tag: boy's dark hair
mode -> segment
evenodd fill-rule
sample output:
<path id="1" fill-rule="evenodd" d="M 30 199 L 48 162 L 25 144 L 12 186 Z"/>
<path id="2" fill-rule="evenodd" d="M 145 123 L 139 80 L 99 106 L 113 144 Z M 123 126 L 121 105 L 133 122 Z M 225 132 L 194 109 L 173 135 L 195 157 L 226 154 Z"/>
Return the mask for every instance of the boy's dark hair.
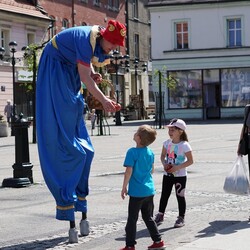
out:
<path id="1" fill-rule="evenodd" d="M 156 134 L 156 130 L 152 128 L 148 125 L 141 125 L 138 129 L 138 136 L 140 136 L 141 142 L 140 144 L 143 146 L 147 146 L 154 142 L 156 138 L 157 132 Z"/>

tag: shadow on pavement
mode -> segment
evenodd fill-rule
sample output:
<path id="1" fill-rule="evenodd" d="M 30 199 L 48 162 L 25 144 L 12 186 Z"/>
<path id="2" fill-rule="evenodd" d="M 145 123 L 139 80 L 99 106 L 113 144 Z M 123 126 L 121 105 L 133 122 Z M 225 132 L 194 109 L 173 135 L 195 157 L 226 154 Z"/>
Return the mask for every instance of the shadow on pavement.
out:
<path id="1" fill-rule="evenodd" d="M 61 244 L 65 244 L 66 241 L 68 241 L 68 237 L 59 237 L 57 238 L 35 241 L 24 243 L 14 245 L 3 247 L 0 248 L 2 250 L 12 250 L 17 249 L 34 250 L 43 250 L 55 247 L 60 245 Z"/>
<path id="2" fill-rule="evenodd" d="M 244 221 L 242 224 L 242 221 L 214 221 L 209 223 L 211 225 L 206 228 L 198 232 L 201 235 L 194 236 L 197 238 L 212 237 L 216 235 L 217 234 L 231 234 L 235 233 L 239 230 L 247 228 L 249 228 L 250 226 L 248 223 L 248 221 Z M 238 224 L 237 228 L 236 226 L 232 227 L 233 225 L 237 225 Z"/>

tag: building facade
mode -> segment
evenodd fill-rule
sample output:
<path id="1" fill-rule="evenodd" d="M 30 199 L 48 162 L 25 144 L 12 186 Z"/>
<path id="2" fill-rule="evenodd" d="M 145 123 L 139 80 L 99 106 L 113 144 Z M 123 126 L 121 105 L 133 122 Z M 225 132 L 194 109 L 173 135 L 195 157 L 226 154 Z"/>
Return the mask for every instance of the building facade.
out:
<path id="1" fill-rule="evenodd" d="M 244 106 L 250 102 L 250 11 L 250 1 L 216 1 L 193 1 L 189 0 L 165 1 L 157 2 L 159 1 L 150 0 L 148 4 L 151 16 L 152 56 L 153 68 L 159 70 L 168 77 L 171 76 L 172 80 L 172 86 L 165 84 L 162 87 L 164 102 L 164 113 L 168 120 L 174 117 L 181 117 L 185 119 L 214 119 L 243 117 L 243 112 Z M 158 82 L 156 78 L 154 84 L 156 91 Z"/>
<path id="2" fill-rule="evenodd" d="M 25 89 L 23 84 L 26 80 L 30 81 L 30 79 L 26 79 L 27 75 L 24 69 L 22 48 L 32 43 L 40 44 L 47 38 L 47 30 L 50 23 L 50 19 L 36 7 L 28 1 L 21 0 L 17 2 L 13 0 L 6 1 L 0 0 L 0 32 L 1 38 L 0 43 L 1 52 L 4 50 L 0 59 L 0 113 L 3 114 L 5 105 L 7 100 L 11 100 L 12 104 L 15 101 L 17 114 L 21 112 L 27 116 L 32 114 L 32 105 L 31 101 L 32 97 Z M 10 50 L 9 43 L 14 40 L 17 44 L 14 55 Z M 14 95 L 13 91 L 15 88 L 15 98 L 16 100 L 13 100 Z M 13 66 L 13 55 L 14 57 L 14 69 Z"/>
<path id="3" fill-rule="evenodd" d="M 2 37 L 2 45 L 5 49 L 5 58 L 9 57 L 8 62 L 0 62 L 1 65 L 9 65 L 3 69 L 1 91 L 6 93 L 2 95 L 0 104 L 1 108 L 5 105 L 7 99 L 12 99 L 12 69 L 10 61 L 11 53 L 10 55 L 8 44 L 13 39 L 17 41 L 18 45 L 16 51 L 15 56 L 19 58 L 15 66 L 16 81 L 23 83 L 26 81 L 32 81 L 32 73 L 26 78 L 22 75 L 26 75 L 21 58 L 23 57 L 22 47 L 31 44 L 41 44 L 64 29 L 75 26 L 84 25 L 93 25 L 98 24 L 106 27 L 108 20 L 115 19 L 127 25 L 127 29 L 126 48 L 118 47 L 117 50 L 123 55 L 129 54 L 130 68 L 128 73 L 124 65 L 119 65 L 117 75 L 114 68 L 102 73 L 115 85 L 115 89 L 119 96 L 119 101 L 124 109 L 133 101 L 135 100 L 142 104 L 145 110 L 148 106 L 153 104 L 152 91 L 150 96 L 149 86 L 151 82 L 150 41 L 150 24 L 148 11 L 145 5 L 148 1 L 142 0 L 70 0 L 36 0 L 30 1 L 26 0 L 18 1 L 12 0 L 7 3 L 3 0 L 0 0 L 1 6 L 5 6 L 0 10 L 0 26 Z M 14 92 L 18 92 L 17 99 L 18 111 L 21 109 L 25 116 L 31 116 L 32 112 L 32 103 L 30 93 L 24 90 L 22 83 L 17 85 L 21 87 Z M 3 27 L 12 27 L 7 32 Z M 8 81 L 8 86 L 4 83 Z M 17 73 L 21 70 L 21 74 Z M 139 118 L 139 110 L 137 118 Z M 18 75 L 23 76 L 18 78 Z M 14 30 L 18 28 L 17 32 Z"/>

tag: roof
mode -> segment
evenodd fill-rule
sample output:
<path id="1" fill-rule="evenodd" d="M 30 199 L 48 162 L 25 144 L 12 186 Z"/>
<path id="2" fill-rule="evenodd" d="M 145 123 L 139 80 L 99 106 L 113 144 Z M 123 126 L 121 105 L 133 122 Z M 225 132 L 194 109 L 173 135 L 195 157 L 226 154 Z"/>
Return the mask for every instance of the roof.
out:
<path id="1" fill-rule="evenodd" d="M 4 11 L 6 12 L 10 12 L 16 14 L 34 17 L 44 19 L 50 20 L 50 19 L 46 14 L 45 16 L 46 12 L 39 6 L 36 6 L 28 2 L 30 2 L 31 1 L 23 0 L 0 0 L 0 12 Z"/>
<path id="2" fill-rule="evenodd" d="M 194 4 L 198 4 L 215 3 L 221 3 L 238 2 L 250 2 L 247 0 L 148 0 L 148 6 L 168 6 L 181 5 L 190 4 L 188 5 Z"/>

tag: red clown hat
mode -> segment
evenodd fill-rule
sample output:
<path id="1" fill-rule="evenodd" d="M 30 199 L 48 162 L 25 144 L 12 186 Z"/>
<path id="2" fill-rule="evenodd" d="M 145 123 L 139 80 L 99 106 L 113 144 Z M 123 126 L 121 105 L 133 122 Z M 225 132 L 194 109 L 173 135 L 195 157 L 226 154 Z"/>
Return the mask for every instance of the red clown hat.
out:
<path id="1" fill-rule="evenodd" d="M 100 32 L 104 39 L 113 44 L 121 46 L 125 46 L 126 28 L 123 24 L 115 20 L 110 20 L 106 29 L 102 29 Z"/>

